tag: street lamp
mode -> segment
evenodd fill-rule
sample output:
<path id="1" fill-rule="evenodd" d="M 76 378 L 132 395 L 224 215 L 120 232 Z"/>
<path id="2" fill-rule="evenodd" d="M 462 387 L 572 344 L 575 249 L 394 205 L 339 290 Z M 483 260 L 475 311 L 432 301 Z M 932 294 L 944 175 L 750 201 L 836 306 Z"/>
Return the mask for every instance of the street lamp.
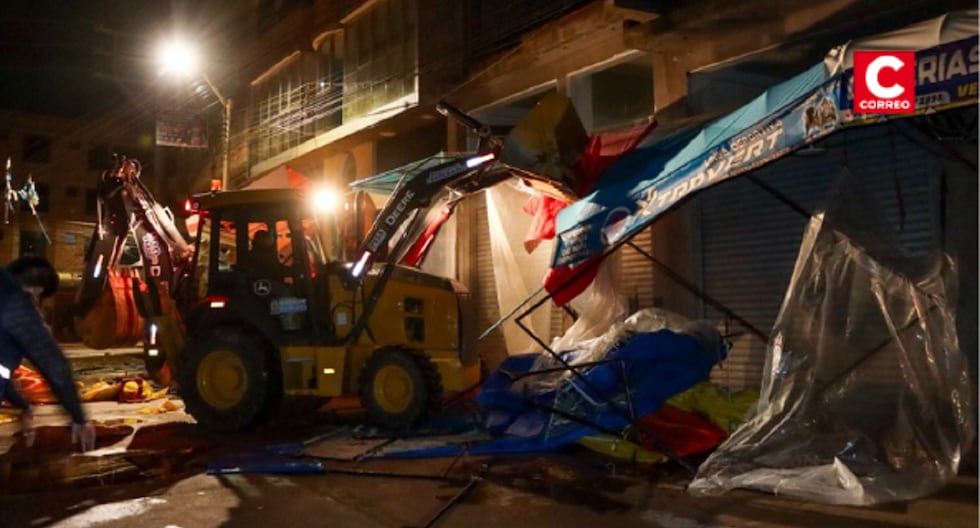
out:
<path id="1" fill-rule="evenodd" d="M 161 75 L 175 73 L 187 77 L 195 75 L 199 75 L 223 107 L 223 136 L 221 190 L 227 190 L 228 184 L 230 141 L 230 127 L 232 107 L 232 100 L 224 96 L 200 68 L 199 57 L 195 49 L 180 39 L 173 39 L 160 46 L 157 58 Z"/>

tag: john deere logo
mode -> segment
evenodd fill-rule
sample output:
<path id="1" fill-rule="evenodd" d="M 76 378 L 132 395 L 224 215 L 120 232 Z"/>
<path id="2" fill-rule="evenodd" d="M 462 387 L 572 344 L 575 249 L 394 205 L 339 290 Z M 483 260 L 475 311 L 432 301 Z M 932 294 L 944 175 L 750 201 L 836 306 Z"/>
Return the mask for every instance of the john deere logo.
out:
<path id="1" fill-rule="evenodd" d="M 259 296 L 265 296 L 271 294 L 271 284 L 269 280 L 264 279 L 260 279 L 253 282 L 252 289 L 253 287 L 253 293 Z"/>

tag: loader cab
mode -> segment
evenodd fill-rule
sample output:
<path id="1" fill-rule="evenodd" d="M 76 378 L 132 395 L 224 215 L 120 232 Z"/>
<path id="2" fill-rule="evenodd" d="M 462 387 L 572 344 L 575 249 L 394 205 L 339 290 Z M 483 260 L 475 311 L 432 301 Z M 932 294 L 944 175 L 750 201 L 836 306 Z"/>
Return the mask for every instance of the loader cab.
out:
<path id="1" fill-rule="evenodd" d="M 325 244 L 333 244 L 334 231 L 315 216 L 295 191 L 224 192 L 199 204 L 192 296 L 200 306 L 191 311 L 198 313 L 203 309 L 208 313 L 198 315 L 214 324 L 218 320 L 233 320 L 236 324 L 245 322 L 257 328 L 280 344 L 305 344 L 316 337 L 315 329 L 323 329 L 326 323 L 317 319 L 324 316 L 328 300 L 321 277 L 328 268 L 329 250 Z"/>
<path id="2" fill-rule="evenodd" d="M 234 191 L 201 197 L 196 205 L 197 218 L 195 263 L 190 296 L 198 306 L 190 310 L 202 324 L 217 324 L 216 319 L 228 319 L 236 324 L 245 323 L 258 329 L 278 345 L 314 345 L 331 344 L 338 339 L 331 312 L 340 292 L 338 277 L 344 275 L 347 260 L 356 250 L 361 236 L 369 230 L 376 211 L 369 197 L 354 195 L 338 199 L 336 204 L 324 204 L 313 195 L 294 190 L 277 189 L 256 191 Z"/>

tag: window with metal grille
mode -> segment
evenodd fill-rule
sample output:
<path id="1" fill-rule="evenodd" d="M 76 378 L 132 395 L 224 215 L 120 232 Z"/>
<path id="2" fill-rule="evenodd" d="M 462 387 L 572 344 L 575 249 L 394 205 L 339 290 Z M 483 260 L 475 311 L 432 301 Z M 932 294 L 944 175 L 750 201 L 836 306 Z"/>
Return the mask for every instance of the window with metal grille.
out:
<path id="1" fill-rule="evenodd" d="M 253 84 L 252 95 L 253 102 L 250 129 L 250 163 L 256 164 L 280 154 L 342 124 L 343 84 L 343 34 L 339 30 L 320 41 L 316 52 L 298 52 L 276 67 L 276 71 Z"/>
<path id="2" fill-rule="evenodd" d="M 418 37 L 418 0 L 381 0 L 347 22 L 345 44 L 347 52 L 344 82 L 344 120 L 364 116 L 417 91 Z"/>
<path id="3" fill-rule="evenodd" d="M 630 126 L 647 119 L 653 114 L 654 103 L 653 84 L 653 70 L 650 56 L 644 53 L 637 53 L 624 60 L 611 64 L 605 64 L 573 76 L 569 77 L 569 89 L 572 100 L 587 130 L 593 132 Z"/>

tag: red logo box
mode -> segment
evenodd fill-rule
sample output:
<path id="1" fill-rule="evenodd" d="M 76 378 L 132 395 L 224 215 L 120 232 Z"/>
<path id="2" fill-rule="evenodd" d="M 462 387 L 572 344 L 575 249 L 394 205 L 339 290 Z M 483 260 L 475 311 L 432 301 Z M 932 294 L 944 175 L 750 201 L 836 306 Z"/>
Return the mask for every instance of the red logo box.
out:
<path id="1" fill-rule="evenodd" d="M 855 51 L 853 55 L 854 71 L 854 112 L 861 114 L 910 114 L 915 112 L 915 51 Z"/>

